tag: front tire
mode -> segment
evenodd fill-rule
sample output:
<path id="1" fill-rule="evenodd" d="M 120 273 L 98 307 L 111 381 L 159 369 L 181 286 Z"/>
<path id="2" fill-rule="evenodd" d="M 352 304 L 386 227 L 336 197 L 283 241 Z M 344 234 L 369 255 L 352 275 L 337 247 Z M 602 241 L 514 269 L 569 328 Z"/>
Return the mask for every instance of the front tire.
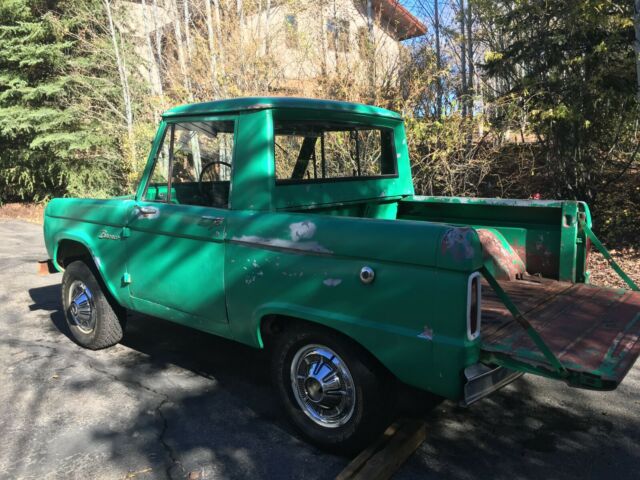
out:
<path id="1" fill-rule="evenodd" d="M 346 455 L 355 454 L 368 445 L 386 428 L 393 418 L 393 405 L 394 391 L 390 377 L 362 348 L 338 333 L 312 326 L 293 326 L 278 335 L 273 355 L 272 373 L 275 386 L 292 423 L 305 439 L 323 449 Z"/>
<path id="2" fill-rule="evenodd" d="M 62 302 L 68 327 L 74 340 L 83 347 L 94 350 L 106 348 L 115 345 L 123 338 L 124 310 L 107 296 L 92 269 L 82 261 L 74 261 L 66 267 L 62 281 Z"/>

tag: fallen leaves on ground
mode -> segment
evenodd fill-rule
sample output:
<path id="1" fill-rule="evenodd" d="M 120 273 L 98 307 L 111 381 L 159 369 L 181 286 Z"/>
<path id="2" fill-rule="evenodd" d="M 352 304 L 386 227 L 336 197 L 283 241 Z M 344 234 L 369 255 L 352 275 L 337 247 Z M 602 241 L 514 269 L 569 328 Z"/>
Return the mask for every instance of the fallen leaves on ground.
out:
<path id="1" fill-rule="evenodd" d="M 152 472 L 152 468 L 149 467 L 142 470 L 137 471 L 133 472 L 129 472 L 125 477 L 126 480 L 133 479 L 137 477 L 139 475 L 148 473 Z"/>
<path id="2" fill-rule="evenodd" d="M 602 254 L 592 251 L 590 255 L 588 268 L 591 272 L 591 282 L 593 285 L 610 287 L 629 288 L 609 264 Z M 625 273 L 638 285 L 640 285 L 640 249 L 630 247 L 617 250 L 610 250 L 611 255 L 620 266 Z"/>
<path id="3" fill-rule="evenodd" d="M 44 205 L 37 203 L 7 203 L 0 206 L 0 219 L 15 219 L 27 221 L 33 223 L 42 224 L 43 221 Z"/>

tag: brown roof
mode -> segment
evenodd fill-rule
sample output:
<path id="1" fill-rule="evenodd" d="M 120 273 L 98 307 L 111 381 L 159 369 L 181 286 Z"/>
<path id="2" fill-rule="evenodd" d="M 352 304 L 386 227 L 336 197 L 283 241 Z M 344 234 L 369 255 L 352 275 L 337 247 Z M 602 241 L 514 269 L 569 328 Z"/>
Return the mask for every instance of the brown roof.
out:
<path id="1" fill-rule="evenodd" d="M 400 4 L 399 0 L 372 0 L 374 10 L 381 18 L 383 24 L 387 24 L 390 29 L 394 32 L 397 40 L 404 40 L 424 35 L 427 31 L 427 27 L 414 16 L 404 7 Z"/>

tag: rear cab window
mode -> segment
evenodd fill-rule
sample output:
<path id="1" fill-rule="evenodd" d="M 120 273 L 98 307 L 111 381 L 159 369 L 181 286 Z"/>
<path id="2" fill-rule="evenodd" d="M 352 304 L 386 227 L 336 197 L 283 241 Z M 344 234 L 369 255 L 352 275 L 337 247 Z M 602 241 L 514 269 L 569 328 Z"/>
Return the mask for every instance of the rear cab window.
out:
<path id="1" fill-rule="evenodd" d="M 394 132 L 392 128 L 378 126 L 353 124 L 342 122 L 331 122 L 288 120 L 274 119 L 274 155 L 276 184 L 309 183 L 327 182 L 345 180 L 362 180 L 397 176 L 397 166 L 394 141 Z"/>
<path id="2" fill-rule="evenodd" d="M 271 208 L 277 211 L 285 210 L 294 211 L 340 207 L 349 204 L 373 211 L 382 202 L 391 203 L 413 192 L 403 119 L 374 114 L 365 114 L 329 109 L 273 109 L 271 113 L 271 137 L 269 174 L 271 178 Z"/>

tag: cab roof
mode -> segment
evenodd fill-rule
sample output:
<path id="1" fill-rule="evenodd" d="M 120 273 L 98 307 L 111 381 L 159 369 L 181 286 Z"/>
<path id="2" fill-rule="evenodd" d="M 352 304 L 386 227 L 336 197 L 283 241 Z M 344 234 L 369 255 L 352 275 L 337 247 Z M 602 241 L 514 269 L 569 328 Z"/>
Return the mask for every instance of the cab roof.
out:
<path id="1" fill-rule="evenodd" d="M 323 100 L 307 98 L 285 97 L 241 97 L 200 103 L 188 104 L 174 107 L 163 113 L 163 118 L 169 118 L 182 116 L 227 113 L 269 109 L 298 109 L 313 110 L 334 111 L 390 118 L 401 119 L 401 115 L 392 111 L 378 107 L 356 103 L 328 100 Z"/>

